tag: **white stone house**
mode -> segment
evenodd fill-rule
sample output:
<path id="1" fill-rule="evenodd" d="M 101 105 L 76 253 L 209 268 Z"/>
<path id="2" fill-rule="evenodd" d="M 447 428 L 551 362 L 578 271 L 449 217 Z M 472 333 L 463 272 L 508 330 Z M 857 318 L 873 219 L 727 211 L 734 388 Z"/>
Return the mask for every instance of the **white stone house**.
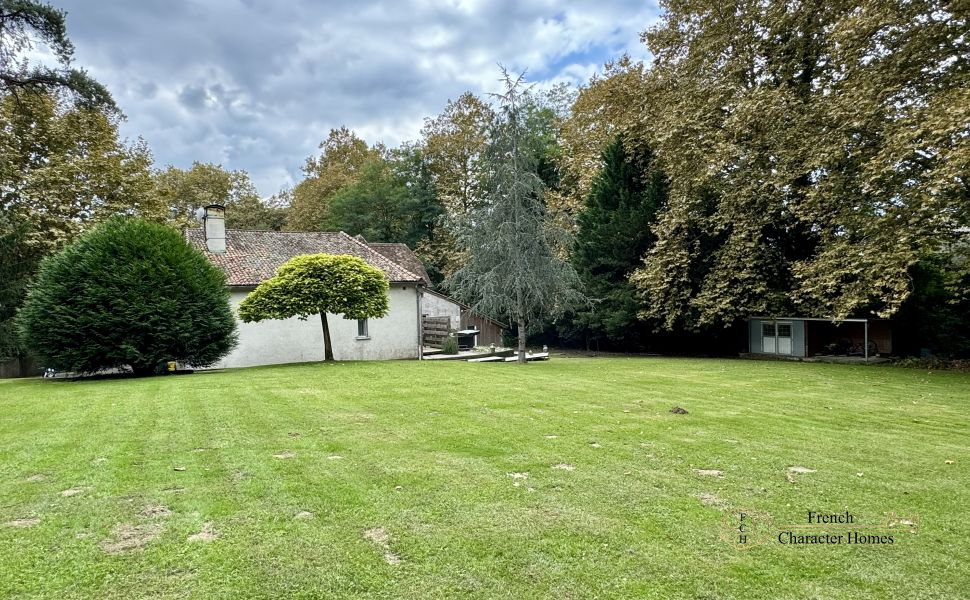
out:
<path id="1" fill-rule="evenodd" d="M 422 291 L 428 283 L 426 272 L 415 273 L 387 256 L 402 256 L 420 266 L 420 262 L 404 244 L 376 244 L 372 246 L 343 232 L 292 232 L 225 230 L 222 206 L 210 206 L 205 209 L 204 228 L 185 230 L 186 240 L 225 272 L 234 309 L 260 283 L 272 277 L 279 266 L 294 256 L 319 253 L 354 256 L 381 270 L 389 281 L 389 312 L 383 319 L 345 320 L 342 315 L 327 315 L 335 360 L 418 359 L 421 355 L 422 318 Z M 311 317 L 305 321 L 295 318 L 238 324 L 239 346 L 213 367 L 226 368 L 301 362 L 322 361 L 324 357 L 324 343 L 320 319 Z"/>

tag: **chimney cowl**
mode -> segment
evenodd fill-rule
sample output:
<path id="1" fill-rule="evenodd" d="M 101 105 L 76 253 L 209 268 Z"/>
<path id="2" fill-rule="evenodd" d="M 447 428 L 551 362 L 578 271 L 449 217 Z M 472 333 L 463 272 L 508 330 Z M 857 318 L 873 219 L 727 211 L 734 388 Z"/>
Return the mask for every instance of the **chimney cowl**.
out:
<path id="1" fill-rule="evenodd" d="M 218 204 L 211 204 L 204 207 L 203 228 L 208 251 L 215 254 L 225 254 L 226 248 L 225 207 Z"/>

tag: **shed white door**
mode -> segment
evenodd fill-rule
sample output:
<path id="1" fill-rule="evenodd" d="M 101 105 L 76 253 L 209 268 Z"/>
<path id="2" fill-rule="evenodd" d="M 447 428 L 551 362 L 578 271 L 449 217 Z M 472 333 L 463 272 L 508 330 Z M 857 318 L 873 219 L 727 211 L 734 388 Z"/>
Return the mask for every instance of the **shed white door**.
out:
<path id="1" fill-rule="evenodd" d="M 762 352 L 774 354 L 776 351 L 775 322 L 762 322 Z"/>
<path id="2" fill-rule="evenodd" d="M 792 355 L 792 322 L 762 322 L 762 353 Z"/>
<path id="3" fill-rule="evenodd" d="M 792 324 L 789 322 L 785 323 L 779 322 L 777 325 L 777 354 L 792 355 Z"/>

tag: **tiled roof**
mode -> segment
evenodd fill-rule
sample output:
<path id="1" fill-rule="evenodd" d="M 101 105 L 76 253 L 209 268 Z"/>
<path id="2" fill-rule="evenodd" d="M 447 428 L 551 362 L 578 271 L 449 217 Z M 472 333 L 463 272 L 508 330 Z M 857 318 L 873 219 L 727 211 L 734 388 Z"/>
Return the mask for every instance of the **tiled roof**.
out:
<path id="1" fill-rule="evenodd" d="M 402 243 L 368 243 L 369 246 L 390 260 L 403 267 L 412 273 L 421 276 L 427 286 L 431 284 L 430 278 L 422 262 L 406 244 Z"/>
<path id="2" fill-rule="evenodd" d="M 300 255 L 321 253 L 357 256 L 370 265 L 381 270 L 390 281 L 421 283 L 423 275 L 414 273 L 363 243 L 342 232 L 293 232 L 226 230 L 226 254 L 214 254 L 207 251 L 203 229 L 187 229 L 184 234 L 189 243 L 201 251 L 226 273 L 228 286 L 254 286 L 273 276 L 278 268 L 289 259 Z"/>

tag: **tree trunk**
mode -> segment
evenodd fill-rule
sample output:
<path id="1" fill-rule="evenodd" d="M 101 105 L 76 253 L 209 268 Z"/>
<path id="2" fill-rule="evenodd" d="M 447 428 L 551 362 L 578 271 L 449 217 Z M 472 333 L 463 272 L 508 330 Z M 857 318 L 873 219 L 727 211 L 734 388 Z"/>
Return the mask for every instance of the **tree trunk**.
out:
<path id="1" fill-rule="evenodd" d="M 518 362 L 524 364 L 526 363 L 526 328 L 525 319 L 519 318 L 517 323 L 518 327 Z"/>
<path id="2" fill-rule="evenodd" d="M 326 313 L 320 313 L 324 340 L 325 352 L 325 362 L 333 362 L 334 360 L 329 327 Z"/>

